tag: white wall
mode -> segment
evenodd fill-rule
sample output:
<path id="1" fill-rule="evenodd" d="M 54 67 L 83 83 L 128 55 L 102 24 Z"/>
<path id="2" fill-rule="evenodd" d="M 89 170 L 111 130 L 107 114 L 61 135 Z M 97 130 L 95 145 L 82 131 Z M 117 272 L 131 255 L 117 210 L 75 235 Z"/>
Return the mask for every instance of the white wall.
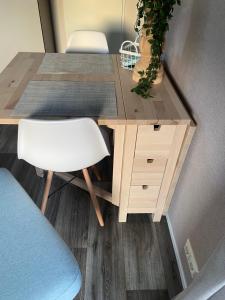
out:
<path id="1" fill-rule="evenodd" d="M 225 227 L 225 40 L 224 36 L 225 22 L 225 0 L 182 0 L 182 6 L 176 8 L 174 17 L 170 25 L 170 31 L 167 37 L 166 62 L 173 76 L 192 111 L 198 127 L 181 175 L 169 212 L 169 216 L 178 248 L 187 281 L 190 282 L 190 276 L 184 255 L 183 247 L 187 238 L 190 238 L 198 264 L 201 268 L 213 250 L 216 244 L 224 233 Z"/>
<path id="2" fill-rule="evenodd" d="M 123 24 L 123 28 L 125 35 L 127 38 L 132 40 L 135 39 L 136 35 L 134 28 L 136 22 L 137 14 L 137 10 L 136 6 L 137 4 L 137 0 L 124 0 L 124 13 Z"/>
<path id="3" fill-rule="evenodd" d="M 0 0 L 0 73 L 18 52 L 39 52 L 37 51 L 43 52 L 44 48 L 42 35 L 40 22 L 38 10 L 38 5 L 36 0 Z"/>
<path id="4" fill-rule="evenodd" d="M 79 0 L 51 0 L 54 20 L 54 25 L 56 32 L 57 48 L 58 52 L 64 52 L 69 35 L 75 30 L 94 30 L 101 31 L 106 33 L 111 53 L 118 53 L 120 45 L 124 38 L 128 37 L 131 38 L 135 35 L 133 29 L 136 18 L 136 0 L 116 0 L 112 1 L 108 0 L 85 0 L 87 1 Z"/>

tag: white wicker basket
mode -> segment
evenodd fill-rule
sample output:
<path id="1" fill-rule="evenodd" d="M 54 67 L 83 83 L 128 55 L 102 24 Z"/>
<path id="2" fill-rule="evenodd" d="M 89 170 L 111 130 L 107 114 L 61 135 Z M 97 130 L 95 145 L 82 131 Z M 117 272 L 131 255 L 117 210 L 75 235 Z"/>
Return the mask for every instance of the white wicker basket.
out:
<path id="1" fill-rule="evenodd" d="M 139 48 L 139 44 L 137 41 L 139 37 L 137 37 L 134 42 L 127 40 L 122 43 L 119 51 L 121 55 L 121 66 L 125 69 L 132 70 L 134 67 L 136 63 L 140 58 Z"/>

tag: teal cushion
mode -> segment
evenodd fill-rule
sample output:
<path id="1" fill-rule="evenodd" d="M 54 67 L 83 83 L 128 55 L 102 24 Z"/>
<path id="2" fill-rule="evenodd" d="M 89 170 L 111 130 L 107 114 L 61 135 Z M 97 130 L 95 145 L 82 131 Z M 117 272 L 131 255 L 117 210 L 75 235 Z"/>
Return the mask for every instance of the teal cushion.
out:
<path id="1" fill-rule="evenodd" d="M 0 299 L 9 300 L 72 300 L 79 291 L 81 284 L 81 276 L 79 267 L 72 253 L 51 225 L 36 206 L 27 194 L 11 174 L 10 172 L 5 169 L 0 168 Z"/>

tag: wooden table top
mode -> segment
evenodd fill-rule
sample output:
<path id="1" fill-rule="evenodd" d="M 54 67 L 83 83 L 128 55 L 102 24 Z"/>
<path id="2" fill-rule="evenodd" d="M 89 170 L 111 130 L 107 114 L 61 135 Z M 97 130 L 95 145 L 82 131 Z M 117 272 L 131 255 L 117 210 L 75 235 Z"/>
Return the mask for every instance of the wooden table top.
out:
<path id="1" fill-rule="evenodd" d="M 117 116 L 111 117 L 102 115 L 94 117 L 100 125 L 133 124 L 191 124 L 191 119 L 182 104 L 166 74 L 164 76 L 163 81 L 159 84 L 154 86 L 152 90 L 153 98 L 144 99 L 130 91 L 134 87 L 136 83 L 132 81 L 132 72 L 125 70 L 120 67 L 120 55 L 108 55 L 112 58 L 113 68 L 113 72 L 104 73 L 98 72 L 77 73 L 69 71 L 67 72 L 55 72 L 47 73 L 46 70 L 42 73 L 38 70 L 45 56 L 50 55 L 53 59 L 57 59 L 63 56 L 68 56 L 68 59 L 72 59 L 72 56 L 79 54 L 62 54 L 28 53 L 18 53 L 0 75 L 0 124 L 17 124 L 20 119 L 26 117 L 30 117 L 27 115 L 21 115 L 13 116 L 12 112 L 23 94 L 26 87 L 30 80 L 47 81 L 54 81 L 105 82 L 114 82 L 115 84 L 117 107 Z M 57 116 L 48 116 L 54 118 L 59 117 Z M 93 54 L 86 54 L 87 57 Z M 95 57 L 99 56 L 95 54 Z"/>

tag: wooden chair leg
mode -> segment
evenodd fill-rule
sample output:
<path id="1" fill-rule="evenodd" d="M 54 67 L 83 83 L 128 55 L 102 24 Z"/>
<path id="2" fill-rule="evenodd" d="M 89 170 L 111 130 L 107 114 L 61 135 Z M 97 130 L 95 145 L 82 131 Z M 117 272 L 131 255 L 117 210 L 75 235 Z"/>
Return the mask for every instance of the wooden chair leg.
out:
<path id="1" fill-rule="evenodd" d="M 92 165 L 94 166 L 91 166 L 91 168 L 94 174 L 98 181 L 101 181 L 102 180 L 98 167 L 96 165 Z"/>
<path id="2" fill-rule="evenodd" d="M 100 208 L 98 201 L 96 197 L 96 196 L 92 183 L 87 169 L 84 169 L 82 170 L 84 178 L 86 182 L 90 195 L 96 213 L 100 226 L 104 226 L 104 223 Z"/>
<path id="3" fill-rule="evenodd" d="M 50 189 L 53 176 L 53 172 L 52 171 L 48 171 L 47 178 L 47 180 L 45 186 L 42 202 L 41 207 L 41 211 L 44 215 L 46 209 L 49 193 Z"/>

